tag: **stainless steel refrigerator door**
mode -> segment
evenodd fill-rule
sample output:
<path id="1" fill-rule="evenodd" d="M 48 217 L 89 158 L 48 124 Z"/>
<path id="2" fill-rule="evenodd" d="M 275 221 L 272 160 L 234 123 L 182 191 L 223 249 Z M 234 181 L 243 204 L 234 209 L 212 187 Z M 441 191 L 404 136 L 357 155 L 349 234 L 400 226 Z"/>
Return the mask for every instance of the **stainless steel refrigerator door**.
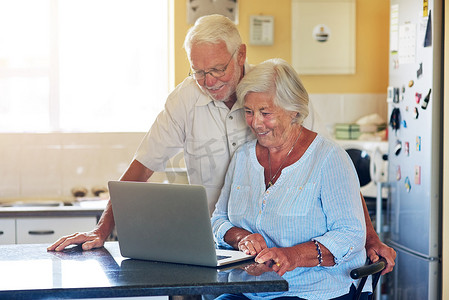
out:
<path id="1" fill-rule="evenodd" d="M 396 265 L 393 271 L 382 277 L 382 297 L 386 294 L 388 295 L 388 300 L 409 300 L 440 299 L 438 283 L 439 281 L 440 264 L 437 260 L 433 261 L 428 260 L 401 250 L 396 247 L 397 256 L 396 261 Z M 396 245 L 390 245 L 394 247 Z"/>
<path id="2" fill-rule="evenodd" d="M 401 56 L 397 53 L 390 53 L 389 85 L 399 89 L 398 99 L 389 103 L 389 116 L 394 108 L 400 108 L 400 128 L 396 131 L 389 127 L 389 180 L 390 188 L 387 221 L 390 232 L 390 238 L 400 245 L 418 252 L 423 256 L 434 257 L 439 256 L 439 246 L 441 171 L 441 60 L 441 32 L 442 28 L 441 11 L 442 4 L 441 0 L 428 1 L 432 22 L 432 42 L 430 47 L 424 47 L 424 39 L 427 19 L 422 16 L 424 2 L 416 0 L 409 1 L 393 0 L 392 5 L 399 4 L 398 23 L 399 31 L 403 32 L 405 27 L 413 32 L 414 40 L 416 44 L 415 56 L 406 63 L 400 63 Z M 431 89 L 430 100 L 426 108 L 422 107 L 423 99 Z M 416 97 L 417 93 L 423 96 L 418 104 Z"/>

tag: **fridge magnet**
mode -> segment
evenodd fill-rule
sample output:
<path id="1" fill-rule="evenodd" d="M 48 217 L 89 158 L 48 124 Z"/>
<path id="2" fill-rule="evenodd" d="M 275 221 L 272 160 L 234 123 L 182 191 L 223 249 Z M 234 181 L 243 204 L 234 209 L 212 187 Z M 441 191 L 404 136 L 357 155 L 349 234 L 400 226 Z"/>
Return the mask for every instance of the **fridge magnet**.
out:
<path id="1" fill-rule="evenodd" d="M 398 140 L 397 139 L 396 144 L 394 148 L 395 155 L 398 156 L 400 153 L 402 148 L 402 144 L 400 140 Z"/>
<path id="2" fill-rule="evenodd" d="M 419 166 L 415 166 L 414 175 L 414 183 L 418 185 L 422 184 L 421 183 L 421 167 Z"/>
<path id="3" fill-rule="evenodd" d="M 395 103 L 399 103 L 399 95 L 400 91 L 399 88 L 395 87 L 393 89 L 393 102 Z"/>
<path id="4" fill-rule="evenodd" d="M 419 115 L 418 108 L 416 107 L 414 107 L 414 118 L 417 119 L 418 119 Z"/>
<path id="5" fill-rule="evenodd" d="M 422 75 L 423 71 L 423 68 L 422 63 L 418 64 L 420 65 L 419 69 L 417 71 L 417 76 L 418 80 Z"/>
<path id="6" fill-rule="evenodd" d="M 417 151 L 421 151 L 421 138 L 422 137 L 418 136 L 416 138 L 416 149 Z"/>
<path id="7" fill-rule="evenodd" d="M 406 155 L 409 156 L 410 152 L 409 151 L 409 142 L 405 142 L 405 149 L 404 150 Z"/>
<path id="8" fill-rule="evenodd" d="M 410 192 L 411 188 L 411 186 L 409 177 L 406 177 L 405 180 L 405 187 L 407 192 Z"/>
<path id="9" fill-rule="evenodd" d="M 417 104 L 419 104 L 421 100 L 422 96 L 422 94 L 417 92 L 415 94 L 415 100 Z"/>
<path id="10" fill-rule="evenodd" d="M 423 0 L 423 17 L 427 17 L 428 15 L 428 0 Z"/>
<path id="11" fill-rule="evenodd" d="M 390 118 L 390 124 L 393 130 L 394 129 L 396 132 L 400 127 L 400 121 L 401 117 L 400 116 L 400 112 L 399 108 L 394 108 L 392 111 Z"/>
<path id="12" fill-rule="evenodd" d="M 432 46 L 432 34 L 431 15 L 431 11 L 429 11 L 429 15 L 428 17 L 427 24 L 424 41 L 424 47 L 428 47 Z"/>
<path id="13" fill-rule="evenodd" d="M 407 124 L 405 120 L 403 120 L 402 123 L 403 127 L 406 128 L 407 128 Z"/>
<path id="14" fill-rule="evenodd" d="M 391 103 L 392 101 L 393 103 L 394 95 L 394 87 L 390 86 L 387 89 L 387 102 Z"/>
<path id="15" fill-rule="evenodd" d="M 396 171 L 396 179 L 398 182 L 401 178 L 401 168 L 398 164 Z"/>
<path id="16" fill-rule="evenodd" d="M 411 79 L 408 84 L 409 87 L 413 87 L 414 83 L 413 79 L 412 81 Z"/>
<path id="17" fill-rule="evenodd" d="M 424 109 L 426 109 L 430 100 L 431 90 L 430 88 L 429 91 L 425 98 L 424 98 L 423 102 L 421 106 Z"/>
<path id="18" fill-rule="evenodd" d="M 398 69 L 399 67 L 399 59 L 398 58 L 394 58 L 393 61 L 393 67 L 394 69 Z"/>

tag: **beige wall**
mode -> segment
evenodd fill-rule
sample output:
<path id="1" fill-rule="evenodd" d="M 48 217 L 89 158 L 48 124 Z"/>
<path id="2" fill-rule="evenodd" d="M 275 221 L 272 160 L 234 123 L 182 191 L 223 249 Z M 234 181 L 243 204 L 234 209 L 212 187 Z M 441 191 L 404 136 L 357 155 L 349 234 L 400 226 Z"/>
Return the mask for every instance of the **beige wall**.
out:
<path id="1" fill-rule="evenodd" d="M 309 93 L 321 94 L 326 93 L 386 93 L 388 82 L 389 4 L 389 0 L 378 0 L 374 1 L 356 0 L 356 74 L 352 75 L 302 76 L 303 82 Z M 291 16 L 290 9 L 292 0 L 239 0 L 239 29 L 245 44 L 249 39 L 249 15 L 273 15 L 275 19 L 275 41 L 273 46 L 248 46 L 248 63 L 255 64 L 273 57 L 280 57 L 291 63 Z M 175 17 L 175 84 L 179 83 L 185 78 L 189 71 L 189 65 L 182 47 L 185 34 L 190 26 L 186 19 L 186 1 L 176 0 L 174 9 Z"/>

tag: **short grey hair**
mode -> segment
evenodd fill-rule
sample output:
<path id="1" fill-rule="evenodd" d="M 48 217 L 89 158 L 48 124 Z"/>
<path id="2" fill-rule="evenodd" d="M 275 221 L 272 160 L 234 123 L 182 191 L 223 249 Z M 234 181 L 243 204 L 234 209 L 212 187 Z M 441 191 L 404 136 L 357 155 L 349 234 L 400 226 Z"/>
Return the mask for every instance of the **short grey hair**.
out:
<path id="1" fill-rule="evenodd" d="M 239 48 L 242 43 L 242 39 L 236 26 L 231 20 L 224 16 L 216 14 L 209 15 L 198 18 L 193 27 L 190 28 L 185 38 L 184 47 L 190 61 L 190 55 L 191 49 L 194 44 L 206 43 L 217 44 L 221 42 L 225 42 L 229 53 L 233 53 Z"/>
<path id="2" fill-rule="evenodd" d="M 308 107 L 309 99 L 308 94 L 295 70 L 285 61 L 279 58 L 273 58 L 265 61 L 256 66 L 246 74 L 237 86 L 237 99 L 243 106 L 247 93 L 273 93 L 274 97 L 274 104 L 279 107 L 287 111 L 298 112 L 297 117 L 292 121 L 301 125 L 310 112 Z"/>

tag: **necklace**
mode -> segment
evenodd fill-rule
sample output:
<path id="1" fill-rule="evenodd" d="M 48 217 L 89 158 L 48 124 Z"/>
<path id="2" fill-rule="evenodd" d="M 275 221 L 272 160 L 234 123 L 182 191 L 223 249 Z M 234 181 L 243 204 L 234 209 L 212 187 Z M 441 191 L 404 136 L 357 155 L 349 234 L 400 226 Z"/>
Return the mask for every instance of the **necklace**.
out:
<path id="1" fill-rule="evenodd" d="M 304 127 L 301 127 L 299 134 L 290 150 L 288 152 L 286 156 L 283 160 L 281 164 L 274 175 L 272 177 L 271 163 L 270 154 L 269 150 L 268 153 L 269 171 L 269 175 L 270 179 L 267 185 L 267 189 L 273 186 L 273 181 L 278 174 L 282 168 L 287 159 L 291 153 L 296 144 L 299 139 L 300 135 L 301 137 L 302 129 Z"/>

